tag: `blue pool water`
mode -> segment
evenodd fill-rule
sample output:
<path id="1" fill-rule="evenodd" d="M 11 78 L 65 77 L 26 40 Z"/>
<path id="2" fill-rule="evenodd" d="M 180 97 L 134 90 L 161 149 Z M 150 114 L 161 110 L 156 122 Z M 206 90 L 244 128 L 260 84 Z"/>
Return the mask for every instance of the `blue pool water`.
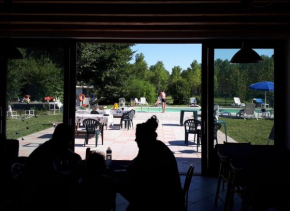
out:
<path id="1" fill-rule="evenodd" d="M 198 107 L 167 107 L 166 110 L 166 112 L 180 112 L 181 110 L 185 110 L 200 111 L 200 108 Z M 162 112 L 162 108 L 160 107 L 141 107 L 137 107 L 135 108 L 134 108 L 136 112 Z M 220 113 L 224 112 L 228 112 L 232 114 L 234 114 L 238 113 L 241 109 L 242 108 L 221 108 L 219 109 Z M 261 112 L 261 109 L 256 109 L 256 112 L 259 113 Z"/>
<path id="2" fill-rule="evenodd" d="M 136 112 L 162 112 L 162 108 L 160 107 L 142 107 L 142 110 L 141 107 L 137 107 L 135 108 L 134 108 Z M 196 111 L 200 111 L 200 108 L 184 107 L 166 107 L 166 112 L 180 112 L 180 111 L 185 109 L 188 110 Z"/>

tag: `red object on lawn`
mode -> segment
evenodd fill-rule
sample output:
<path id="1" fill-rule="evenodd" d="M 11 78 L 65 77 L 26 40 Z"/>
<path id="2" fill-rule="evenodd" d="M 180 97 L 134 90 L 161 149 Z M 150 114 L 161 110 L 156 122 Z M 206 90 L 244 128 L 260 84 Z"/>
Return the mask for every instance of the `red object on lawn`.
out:
<path id="1" fill-rule="evenodd" d="M 45 97 L 45 101 L 52 101 L 53 99 L 53 97 Z"/>

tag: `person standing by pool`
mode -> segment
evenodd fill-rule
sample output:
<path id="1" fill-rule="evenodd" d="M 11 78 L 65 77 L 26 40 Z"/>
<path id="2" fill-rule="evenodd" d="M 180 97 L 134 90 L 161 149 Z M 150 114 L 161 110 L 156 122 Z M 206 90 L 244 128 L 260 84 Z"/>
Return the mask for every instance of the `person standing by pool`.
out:
<path id="1" fill-rule="evenodd" d="M 164 89 L 160 92 L 159 97 L 161 98 L 162 106 L 162 113 L 165 113 L 166 105 L 166 94 L 164 90 Z"/>

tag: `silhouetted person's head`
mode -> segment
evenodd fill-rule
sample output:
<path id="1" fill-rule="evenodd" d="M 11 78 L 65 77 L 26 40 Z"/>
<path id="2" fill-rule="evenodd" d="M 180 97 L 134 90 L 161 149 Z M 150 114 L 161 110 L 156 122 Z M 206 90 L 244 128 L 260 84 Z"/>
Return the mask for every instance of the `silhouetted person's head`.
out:
<path id="1" fill-rule="evenodd" d="M 60 151 L 62 151 L 68 149 L 70 145 L 73 138 L 73 132 L 72 128 L 68 125 L 63 123 L 57 125 L 52 136 L 52 141 L 57 149 Z"/>
<path id="2" fill-rule="evenodd" d="M 101 175 L 105 172 L 106 168 L 106 163 L 104 154 L 100 153 L 102 152 L 92 151 L 88 156 L 87 160 L 86 161 L 86 165 L 88 173 L 92 175 Z"/>
<path id="3" fill-rule="evenodd" d="M 136 141 L 138 145 L 138 147 L 145 145 L 151 142 L 151 141 L 155 141 L 157 137 L 157 133 L 155 132 L 158 126 L 158 120 L 156 116 L 154 114 L 152 117 L 148 119 L 145 123 L 137 124 L 136 133 Z"/>

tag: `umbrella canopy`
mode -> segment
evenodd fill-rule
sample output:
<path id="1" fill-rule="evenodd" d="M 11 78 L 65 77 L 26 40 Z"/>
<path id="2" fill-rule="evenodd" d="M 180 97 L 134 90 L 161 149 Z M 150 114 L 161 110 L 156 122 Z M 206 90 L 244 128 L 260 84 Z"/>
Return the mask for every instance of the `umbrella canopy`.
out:
<path id="1" fill-rule="evenodd" d="M 249 89 L 260 91 L 265 91 L 265 105 L 266 103 L 266 91 L 274 91 L 274 83 L 269 81 L 262 81 L 264 82 L 260 82 L 252 84 L 249 87 Z"/>

